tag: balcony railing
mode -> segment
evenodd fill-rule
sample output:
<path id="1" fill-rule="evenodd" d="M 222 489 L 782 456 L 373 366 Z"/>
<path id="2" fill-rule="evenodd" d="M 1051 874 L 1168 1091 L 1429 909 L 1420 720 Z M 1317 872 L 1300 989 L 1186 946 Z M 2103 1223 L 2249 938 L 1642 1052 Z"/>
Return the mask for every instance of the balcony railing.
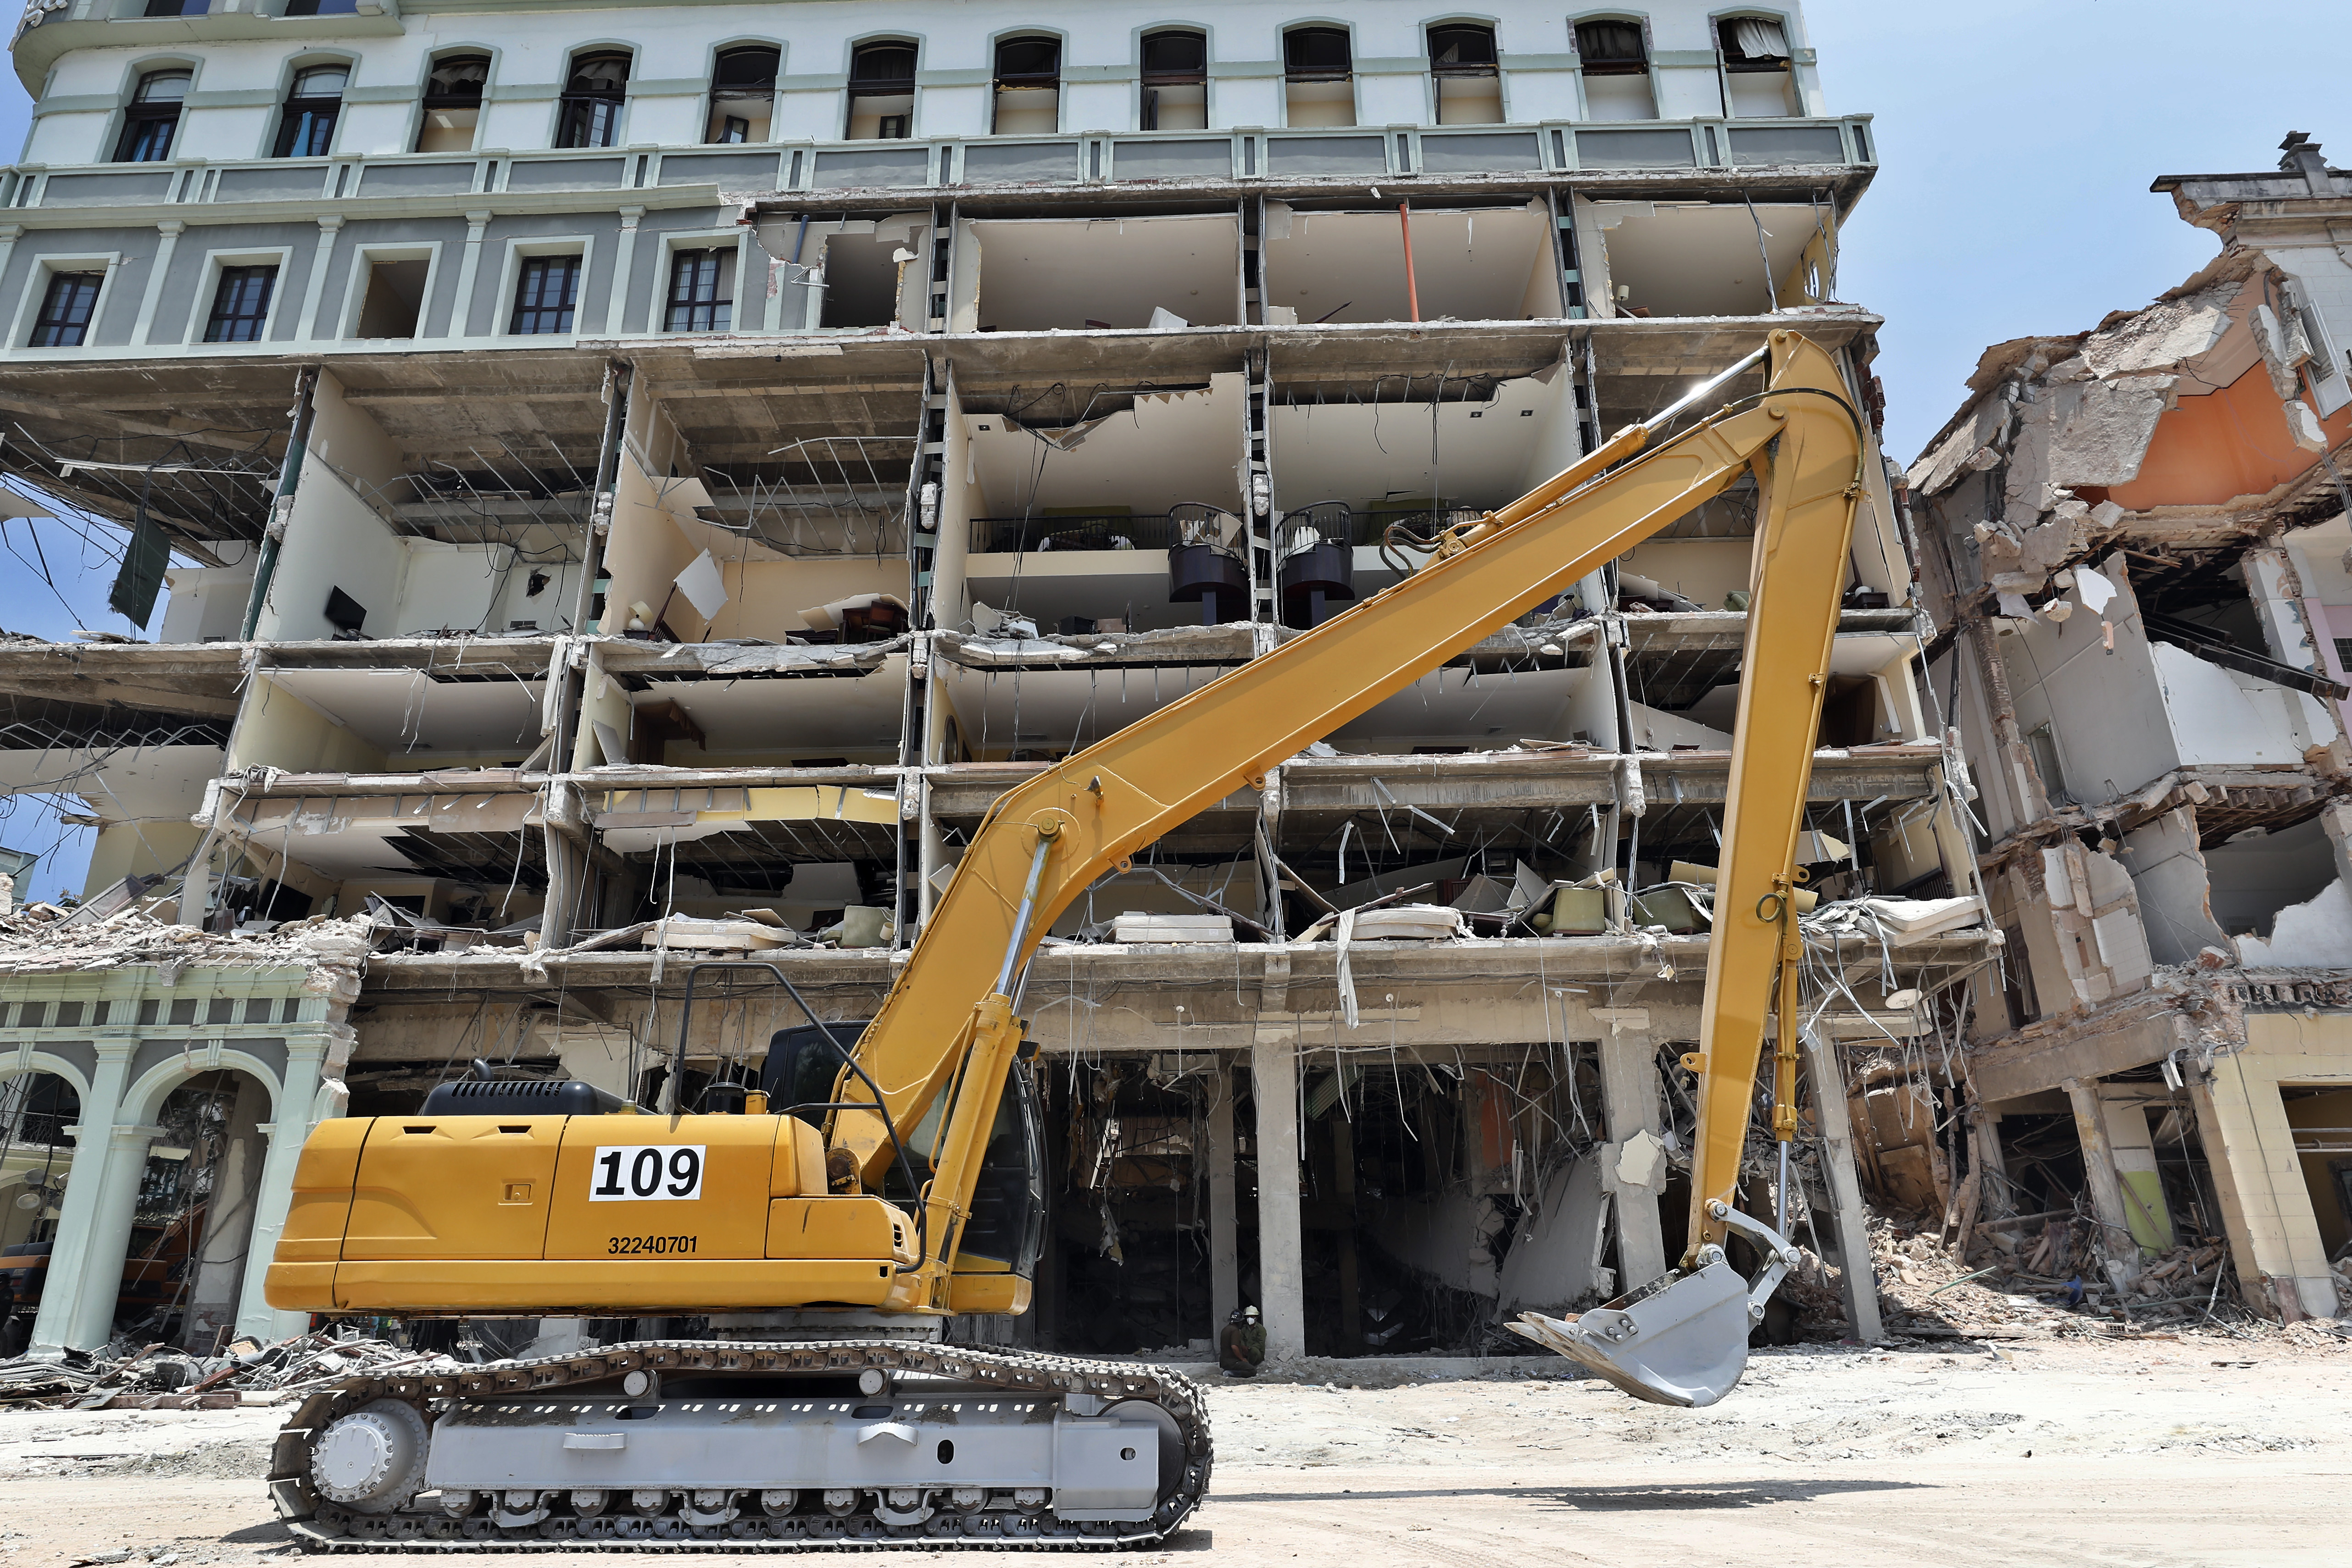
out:
<path id="1" fill-rule="evenodd" d="M 445 153 L 404 153 L 233 161 L 188 158 L 152 163 L 21 165 L 0 172 L 0 205 L 16 208 L 109 207 L 467 197 L 715 185 L 729 191 L 781 194 L 1001 185 L 1112 185 L 1197 182 L 1381 179 L 1482 174 L 1865 166 L 1876 163 L 1866 115 L 1839 118 L 1501 125 L 1438 128 L 1157 132 L 903 141 Z"/>
<path id="2" fill-rule="evenodd" d="M 1031 552 L 1114 551 L 1162 551 L 1178 542 L 1175 527 L 1169 514 L 1105 514 L 1101 515 L 975 519 L 971 521 L 970 549 L 973 553 L 1007 553 Z"/>

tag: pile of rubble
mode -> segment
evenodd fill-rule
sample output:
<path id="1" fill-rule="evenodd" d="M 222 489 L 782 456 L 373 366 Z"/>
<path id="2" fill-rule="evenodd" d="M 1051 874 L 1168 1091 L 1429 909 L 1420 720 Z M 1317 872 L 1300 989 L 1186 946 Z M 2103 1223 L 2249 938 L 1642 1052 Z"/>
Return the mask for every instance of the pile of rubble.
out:
<path id="1" fill-rule="evenodd" d="M 97 1352 L 68 1352 L 58 1361 L 25 1358 L 0 1363 L 0 1410 L 37 1407 L 77 1409 L 199 1409 L 280 1402 L 362 1370 L 410 1370 L 445 1360 L 439 1353 L 408 1351 L 379 1340 L 307 1333 L 264 1346 L 249 1339 L 234 1342 L 220 1356 L 195 1356 L 159 1343 L 135 1348 L 119 1342 Z"/>
<path id="2" fill-rule="evenodd" d="M 220 933 L 165 921 L 135 902 L 100 916 L 97 903 L 71 910 L 35 901 L 0 914 L 0 966 L 20 973 L 46 969 L 84 970 L 141 964 L 175 964 L 192 962 L 355 965 L 368 952 L 373 921 L 365 914 L 344 920 L 321 915 L 278 925 L 267 931 Z"/>
<path id="3" fill-rule="evenodd" d="M 2089 1249 L 2089 1220 L 2057 1218 L 2021 1247 L 2016 1257 L 1973 1268 L 1955 1257 L 1934 1226 L 1882 1217 L 1871 1223 L 1872 1252 L 1888 1333 L 1913 1338 L 2023 1338 L 2042 1335 L 2207 1332 L 2236 1337 L 2305 1330 L 2333 1339 L 2340 1332 L 2333 1320 L 2310 1320 L 2286 1326 L 2245 1310 L 2225 1248 L 2220 1242 L 2185 1247 L 2142 1259 L 2137 1272 L 2119 1284 Z"/>

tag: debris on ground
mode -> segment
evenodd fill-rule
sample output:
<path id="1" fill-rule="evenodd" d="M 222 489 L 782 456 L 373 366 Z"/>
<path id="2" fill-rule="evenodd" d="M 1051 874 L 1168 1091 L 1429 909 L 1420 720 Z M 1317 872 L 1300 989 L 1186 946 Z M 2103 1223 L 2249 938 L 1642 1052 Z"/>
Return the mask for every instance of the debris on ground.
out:
<path id="1" fill-rule="evenodd" d="M 2247 1310 L 2240 1297 L 2225 1245 L 2210 1241 L 2142 1258 L 2119 1281 L 2090 1247 L 2095 1222 L 2070 1215 L 2053 1215 L 2012 1253 L 1998 1249 L 1965 1261 L 1954 1256 L 1934 1223 L 1880 1216 L 1870 1222 L 1871 1247 L 1886 1330 L 1893 1336 L 1927 1339 L 2195 1333 L 2236 1339 L 2258 1337 L 2312 1343 L 2339 1343 L 2346 1333 L 2331 1320 L 2309 1320 L 2291 1325 Z"/>
<path id="2" fill-rule="evenodd" d="M 158 1343 L 135 1348 L 120 1341 L 96 1352 L 66 1352 L 60 1360 L 22 1358 L 0 1363 L 0 1410 L 37 1407 L 78 1409 L 219 1409 L 247 1403 L 274 1402 L 330 1384 L 358 1371 L 401 1371 L 420 1368 L 446 1359 L 440 1352 L 411 1351 L 381 1340 L 310 1333 L 263 1346 L 249 1339 L 235 1342 L 220 1356 L 194 1356 Z"/>

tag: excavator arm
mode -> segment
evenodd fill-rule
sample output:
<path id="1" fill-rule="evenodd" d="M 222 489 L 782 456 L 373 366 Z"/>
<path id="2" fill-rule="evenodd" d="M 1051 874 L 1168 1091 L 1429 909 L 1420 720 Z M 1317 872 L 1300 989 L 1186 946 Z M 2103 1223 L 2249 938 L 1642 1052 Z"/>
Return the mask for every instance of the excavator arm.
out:
<path id="1" fill-rule="evenodd" d="M 1690 1249 L 1670 1284 L 1708 1279 L 1713 1298 L 1725 1296 L 1721 1244 L 1731 1228 L 1746 1229 L 1772 1260 L 1757 1299 L 1717 1300 L 1700 1338 L 1714 1345 L 1736 1314 L 1738 1362 L 1743 1363 L 1748 1321 L 1785 1266 L 1786 1244 L 1734 1208 L 1750 1096 L 1769 1007 L 1793 935 L 1793 862 L 1867 444 L 1833 360 L 1799 334 L 1783 331 L 1736 371 L 1769 353 L 1767 387 L 1651 446 L 1671 414 L 1627 429 L 1524 498 L 1445 536 L 1432 564 L 1359 605 L 1042 773 L 1001 798 L 976 835 L 856 1055 L 864 1074 L 843 1073 L 835 1096 L 845 1105 L 882 1098 L 890 1125 L 912 1127 L 947 1094 L 922 1225 L 941 1273 L 933 1293 L 942 1306 L 961 1221 L 970 1214 L 982 1149 L 1021 1037 L 1017 982 L 1044 930 L 1097 879 L 1195 813 L 1264 781 L 1265 773 L 1754 472 L 1762 496 L 1699 1049 L 1689 1061 L 1701 1085 Z M 1560 1335 L 1531 1335 L 1599 1368 L 1641 1396 L 1698 1405 L 1721 1395 L 1720 1358 L 1697 1371 L 1627 1366 L 1633 1352 L 1670 1342 L 1671 1289 L 1633 1305 L 1653 1328 L 1634 1329 L 1622 1301 L 1601 1348 Z M 835 1112 L 830 1142 L 877 1184 L 894 1153 L 882 1113 L 845 1109 Z M 1793 1060 L 1791 1030 L 1782 1029 L 1782 1078 Z"/>

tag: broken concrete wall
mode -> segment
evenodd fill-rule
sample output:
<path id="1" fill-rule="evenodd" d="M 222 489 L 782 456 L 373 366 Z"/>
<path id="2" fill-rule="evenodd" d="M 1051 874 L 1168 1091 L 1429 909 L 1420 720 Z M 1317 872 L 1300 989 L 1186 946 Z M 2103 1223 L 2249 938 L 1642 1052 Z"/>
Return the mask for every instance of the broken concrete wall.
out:
<path id="1" fill-rule="evenodd" d="M 1520 1224 L 1500 1271 L 1497 1286 L 1500 1314 L 1507 1319 L 1523 1310 L 1557 1313 L 1596 1303 L 1615 1294 L 1615 1274 L 1602 1261 L 1607 1240 L 1610 1195 L 1603 1190 L 1598 1155 L 1589 1153 L 1551 1175 L 1542 1187 L 1538 1205 Z"/>
<path id="2" fill-rule="evenodd" d="M 2210 880 L 2192 812 L 2182 807 L 2154 818 L 2125 835 L 2122 858 L 2136 885 L 2148 951 L 2156 962 L 2167 964 L 2189 963 L 2205 949 L 2231 950 L 2227 935 L 2214 920 L 2208 900 Z"/>
<path id="3" fill-rule="evenodd" d="M 2258 1302 L 2265 1290 L 2284 1312 L 2333 1317 L 2340 1307 L 2310 1193 L 2304 1181 L 2294 1131 L 2280 1092 L 2281 1084 L 2319 1087 L 2352 1086 L 2352 1015 L 2249 1011 L 2245 1016 L 2246 1047 L 2216 1063 L 2210 1079 L 2191 1083 L 2198 1120 L 2239 1272 L 2250 1301 Z"/>
<path id="4" fill-rule="evenodd" d="M 2250 829 L 2203 853 L 2210 886 L 2210 907 L 2218 923 L 2234 939 L 2242 963 L 2253 967 L 2352 967 L 2352 892 L 2340 879 L 2331 841 L 2317 819 L 2273 832 Z"/>

